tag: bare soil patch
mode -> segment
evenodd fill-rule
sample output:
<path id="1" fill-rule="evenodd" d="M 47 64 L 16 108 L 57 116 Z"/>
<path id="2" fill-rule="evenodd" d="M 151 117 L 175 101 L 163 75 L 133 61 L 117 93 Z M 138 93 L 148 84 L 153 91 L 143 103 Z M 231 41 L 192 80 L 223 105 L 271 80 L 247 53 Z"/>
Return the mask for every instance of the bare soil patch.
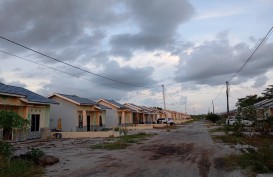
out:
<path id="1" fill-rule="evenodd" d="M 240 173 L 230 173 L 217 168 L 213 159 L 225 154 L 229 149 L 222 145 L 215 145 L 210 136 L 206 128 L 202 122 L 195 122 L 191 124 L 181 125 L 175 126 L 175 130 L 167 131 L 164 129 L 156 129 L 144 131 L 147 133 L 154 133 L 157 135 L 146 137 L 140 143 L 125 141 L 132 144 L 125 149 L 112 150 L 102 149 L 91 149 L 91 145 L 100 144 L 107 142 L 115 142 L 114 138 L 90 138 L 68 139 L 41 141 L 32 141 L 25 143 L 21 143 L 17 144 L 17 152 L 22 152 L 34 146 L 43 149 L 47 154 L 51 154 L 59 158 L 60 162 L 49 167 L 46 166 L 45 177 L 62 177 L 66 176 L 81 177 L 134 177 L 179 177 L 183 176 L 194 177 L 212 177 L 219 176 L 223 177 L 240 176 L 244 176 Z M 140 131 L 129 131 L 129 134 L 136 134 Z"/>

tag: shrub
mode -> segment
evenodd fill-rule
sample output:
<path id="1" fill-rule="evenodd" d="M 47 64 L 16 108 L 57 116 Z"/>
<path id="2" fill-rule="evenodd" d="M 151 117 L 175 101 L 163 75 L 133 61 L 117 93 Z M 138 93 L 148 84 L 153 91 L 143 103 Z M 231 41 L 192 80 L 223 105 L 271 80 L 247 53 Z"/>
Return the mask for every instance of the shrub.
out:
<path id="1" fill-rule="evenodd" d="M 232 126 L 233 130 L 233 134 L 236 136 L 242 136 L 243 135 L 242 130 L 243 127 L 241 123 L 234 123 Z"/>
<path id="2" fill-rule="evenodd" d="M 10 159 L 13 154 L 14 150 L 12 145 L 6 142 L 0 141 L 0 166 L 4 166 L 2 165 L 7 164 L 10 162 Z"/>
<path id="3" fill-rule="evenodd" d="M 208 114 L 206 118 L 208 120 L 212 121 L 214 123 L 220 120 L 221 118 L 219 115 L 215 114 Z"/>
<path id="4" fill-rule="evenodd" d="M 42 176 L 43 172 L 43 171 L 42 167 L 36 165 L 32 162 L 25 160 L 20 159 L 16 159 L 12 161 L 11 162 L 11 163 L 2 167 L 0 165 L 0 176 L 11 177 L 19 177 L 17 176 L 23 177 L 27 177 L 34 176 L 39 177 L 37 176 Z"/>
<path id="5" fill-rule="evenodd" d="M 44 155 L 46 154 L 40 149 L 38 148 L 31 148 L 31 150 L 30 150 L 25 154 L 28 159 L 29 157 L 28 161 L 29 160 L 37 164 L 38 164 L 38 162 L 39 158 L 43 156 Z"/>

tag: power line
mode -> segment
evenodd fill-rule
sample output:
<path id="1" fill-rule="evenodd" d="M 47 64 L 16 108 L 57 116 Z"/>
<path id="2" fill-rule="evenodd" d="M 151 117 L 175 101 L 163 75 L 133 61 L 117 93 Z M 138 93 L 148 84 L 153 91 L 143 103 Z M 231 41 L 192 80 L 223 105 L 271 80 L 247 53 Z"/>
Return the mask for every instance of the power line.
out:
<path id="1" fill-rule="evenodd" d="M 270 36 L 273 29 L 273 26 L 272 26 L 266 35 L 255 49 L 249 57 L 245 62 L 240 68 L 228 81 L 231 81 L 238 73 L 242 71 L 242 70 L 246 65 L 252 58 L 252 57 L 264 42 L 268 36 Z"/>
<path id="2" fill-rule="evenodd" d="M 78 76 L 74 74 L 72 74 L 68 72 L 64 71 L 48 66 L 34 61 L 18 56 L 2 50 L 0 50 L 0 52 L 4 53 L 17 58 L 33 63 L 41 66 L 46 67 L 53 70 L 69 75 L 77 78 L 89 81 L 100 85 L 105 85 L 103 86 L 114 88 L 120 90 L 127 91 L 131 91 L 129 90 L 122 89 L 112 86 L 111 86 L 98 82 L 82 77 Z"/>
<path id="3" fill-rule="evenodd" d="M 184 104 L 180 104 L 175 101 L 168 92 L 166 88 L 165 89 L 168 97 L 169 97 L 173 104 L 179 105 L 182 106 L 180 105 L 185 105 L 185 102 Z"/>
<path id="4" fill-rule="evenodd" d="M 224 84 L 217 96 L 213 99 L 211 100 L 214 100 L 218 98 L 222 92 L 225 86 L 225 84 Z"/>
<path id="5" fill-rule="evenodd" d="M 56 58 L 50 56 L 46 54 L 40 52 L 36 50 L 30 48 L 24 45 L 20 44 L 16 42 L 6 38 L 0 35 L 0 39 L 1 38 L 9 42 L 14 44 L 31 51 L 46 57 L 50 59 L 61 63 L 74 68 L 85 72 L 96 76 L 105 79 L 116 82 L 126 85 L 135 86 L 133 87 L 150 88 L 156 88 L 154 87 L 149 87 L 141 86 L 133 84 L 128 83 L 113 79 L 97 74 L 87 70 L 74 65 L 68 63 L 60 60 Z M 159 87 L 158 85 L 157 87 Z"/>

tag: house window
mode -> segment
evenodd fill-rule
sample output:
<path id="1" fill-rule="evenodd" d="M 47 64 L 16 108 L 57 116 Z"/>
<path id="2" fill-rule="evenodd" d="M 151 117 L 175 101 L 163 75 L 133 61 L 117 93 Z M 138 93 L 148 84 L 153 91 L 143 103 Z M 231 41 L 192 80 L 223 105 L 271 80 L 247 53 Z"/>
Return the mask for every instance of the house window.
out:
<path id="1" fill-rule="evenodd" d="M 83 128 L 83 115 L 79 115 L 79 123 L 78 121 L 79 125 L 79 128 Z"/>
<path id="2" fill-rule="evenodd" d="M 31 132 L 38 131 L 39 131 L 40 127 L 40 115 L 38 114 L 32 114 L 31 117 Z"/>

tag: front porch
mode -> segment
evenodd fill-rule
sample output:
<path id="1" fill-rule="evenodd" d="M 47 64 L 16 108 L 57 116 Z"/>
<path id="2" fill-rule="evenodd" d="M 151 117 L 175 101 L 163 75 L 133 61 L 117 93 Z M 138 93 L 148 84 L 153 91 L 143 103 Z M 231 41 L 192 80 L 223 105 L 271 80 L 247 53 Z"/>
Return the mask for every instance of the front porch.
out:
<path id="1" fill-rule="evenodd" d="M 83 111 L 78 111 L 78 124 L 76 127 L 76 132 L 83 132 L 96 131 L 100 131 L 104 129 L 105 127 L 105 121 L 102 117 L 101 112 L 100 110 L 88 111 L 87 111 L 81 110 Z"/>

